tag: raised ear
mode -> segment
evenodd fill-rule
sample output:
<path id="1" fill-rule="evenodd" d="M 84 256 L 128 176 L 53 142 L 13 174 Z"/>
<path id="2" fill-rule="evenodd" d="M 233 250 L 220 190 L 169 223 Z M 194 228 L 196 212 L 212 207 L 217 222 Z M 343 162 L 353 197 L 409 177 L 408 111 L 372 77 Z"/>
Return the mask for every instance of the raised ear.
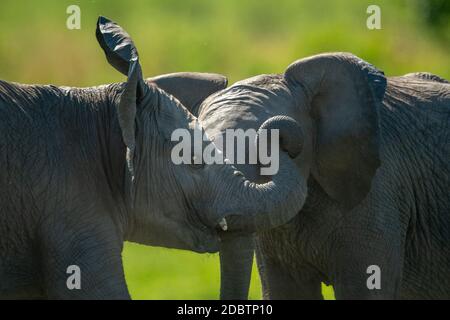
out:
<path id="1" fill-rule="evenodd" d="M 101 47 L 104 51 L 107 59 L 110 64 L 120 72 L 125 75 L 128 75 L 130 63 L 133 60 L 138 59 L 138 52 L 129 34 L 117 24 L 107 18 L 100 16 L 97 22 L 96 37 Z"/>
<path id="2" fill-rule="evenodd" d="M 130 36 L 118 25 L 114 22 L 104 17 L 99 17 L 97 24 L 96 35 L 98 41 L 105 53 L 107 59 L 112 66 L 122 73 L 127 76 L 127 82 L 125 83 L 118 107 L 118 119 L 122 132 L 123 140 L 127 148 L 127 152 L 126 159 L 132 182 L 134 179 L 133 159 L 135 147 L 135 121 L 137 104 L 140 98 L 145 95 L 147 88 L 143 78 L 137 50 Z"/>
<path id="3" fill-rule="evenodd" d="M 312 170 L 312 174 L 328 194 L 348 209 L 352 208 L 364 199 L 370 190 L 373 176 L 380 165 L 379 148 L 379 122 L 378 118 L 379 106 L 382 102 L 386 87 L 386 79 L 383 73 L 368 63 L 353 55 L 340 53 L 338 54 L 324 54 L 300 60 L 289 66 L 285 73 L 285 77 L 289 84 L 304 93 L 311 107 L 310 113 L 316 124 L 315 157 Z"/>
<path id="4" fill-rule="evenodd" d="M 226 77 L 218 74 L 206 73 L 180 72 L 182 73 L 174 73 L 160 76 L 148 79 L 147 80 L 155 84 L 162 89 L 176 98 L 195 115 L 196 115 L 199 106 L 207 97 L 216 92 L 226 88 L 228 81 Z"/>

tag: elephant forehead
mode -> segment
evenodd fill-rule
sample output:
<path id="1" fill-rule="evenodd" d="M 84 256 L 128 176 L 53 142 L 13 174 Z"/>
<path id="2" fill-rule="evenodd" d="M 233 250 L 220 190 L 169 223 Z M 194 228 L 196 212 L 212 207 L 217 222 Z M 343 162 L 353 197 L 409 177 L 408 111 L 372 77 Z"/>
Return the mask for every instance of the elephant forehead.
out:
<path id="1" fill-rule="evenodd" d="M 253 128 L 260 123 L 261 114 L 266 113 L 264 107 L 268 99 L 268 93 L 264 92 L 257 92 L 251 91 L 246 88 L 236 87 L 217 97 L 202 109 L 199 115 L 199 119 L 202 125 L 210 136 L 215 136 L 226 129 L 244 129 Z"/>
<path id="2" fill-rule="evenodd" d="M 234 84 L 233 87 L 235 86 L 244 85 L 248 85 L 263 88 L 273 88 L 278 87 L 284 84 L 284 76 L 277 74 L 262 74 L 264 75 L 259 75 L 239 81 Z"/>
<path id="3" fill-rule="evenodd" d="M 255 86 L 249 79 L 245 82 L 240 82 L 212 97 L 202 105 L 199 115 L 199 119 L 202 123 L 202 126 L 213 136 L 226 129 L 235 128 L 243 129 L 258 128 L 268 117 L 280 114 L 288 114 L 295 109 L 296 103 L 289 89 L 283 83 Z M 261 85 L 261 82 L 256 83 Z"/>
<path id="4" fill-rule="evenodd" d="M 283 88 L 276 90 L 245 85 L 237 85 L 227 89 L 216 95 L 202 105 L 199 117 L 206 117 L 205 114 L 210 115 L 220 110 L 221 113 L 226 110 L 231 111 L 239 109 L 244 109 L 259 108 L 276 110 L 277 106 L 294 104 L 294 100 L 291 93 Z"/>

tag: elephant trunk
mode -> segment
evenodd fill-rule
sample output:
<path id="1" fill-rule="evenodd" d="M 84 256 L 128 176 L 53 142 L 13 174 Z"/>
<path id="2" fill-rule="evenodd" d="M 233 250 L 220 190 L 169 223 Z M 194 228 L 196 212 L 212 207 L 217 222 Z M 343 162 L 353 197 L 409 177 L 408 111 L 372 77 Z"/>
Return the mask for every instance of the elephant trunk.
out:
<path id="1" fill-rule="evenodd" d="M 220 298 L 223 300 L 246 300 L 248 296 L 252 270 L 254 250 L 253 237 L 251 234 L 238 234 L 222 232 L 220 236 L 220 257 L 221 277 Z"/>
<path id="2" fill-rule="evenodd" d="M 227 178 L 232 180 L 227 186 L 228 190 L 226 211 L 219 211 L 214 223 L 219 225 L 222 230 L 251 233 L 271 229 L 289 222 L 300 210 L 305 202 L 307 187 L 305 178 L 301 175 L 297 167 L 290 157 L 296 156 L 301 152 L 302 142 L 302 131 L 297 123 L 291 118 L 284 116 L 278 116 L 268 120 L 261 126 L 258 136 L 262 129 L 278 129 L 280 134 L 280 147 L 288 153 L 280 152 L 279 157 L 279 169 L 269 182 L 258 184 L 247 180 L 243 177 L 232 177 L 228 170 L 234 170 L 225 165 Z"/>
<path id="3" fill-rule="evenodd" d="M 303 139 L 301 130 L 298 125 L 293 119 L 286 117 L 276 117 L 268 120 L 261 126 L 258 137 L 262 129 L 279 129 L 281 149 L 288 153 L 280 152 L 279 170 L 277 174 L 273 176 L 270 182 L 259 184 L 250 182 L 243 177 L 230 188 L 232 194 L 228 194 L 227 211 L 222 213 L 219 217 L 219 225 L 222 230 L 220 234 L 221 241 L 220 246 L 221 280 L 221 299 L 247 299 L 251 276 L 254 250 L 252 233 L 277 227 L 288 222 L 299 212 L 305 202 L 306 194 L 306 181 L 301 175 L 297 167 L 287 154 L 294 158 L 301 152 Z"/>

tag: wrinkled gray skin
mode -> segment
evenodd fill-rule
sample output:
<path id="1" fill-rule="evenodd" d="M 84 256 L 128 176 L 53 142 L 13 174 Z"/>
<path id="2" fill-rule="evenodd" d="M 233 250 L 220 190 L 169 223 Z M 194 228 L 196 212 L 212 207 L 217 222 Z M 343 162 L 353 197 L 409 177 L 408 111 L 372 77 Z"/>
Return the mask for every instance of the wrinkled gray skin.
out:
<path id="1" fill-rule="evenodd" d="M 178 128 L 194 129 L 198 122 L 187 108 L 194 109 L 210 94 L 226 86 L 226 79 L 220 75 L 189 73 L 174 74 L 143 80 L 136 49 L 127 33 L 113 22 L 101 17 L 98 22 L 97 38 L 111 65 L 128 76 L 127 82 L 91 88 L 74 88 L 19 84 L 0 81 L 0 271 L 0 298 L 101 299 L 129 299 L 122 266 L 121 251 L 125 240 L 150 245 L 191 250 L 198 252 L 217 252 L 222 246 L 225 257 L 223 269 L 229 273 L 226 248 L 235 242 L 233 234 L 256 221 L 271 228 L 289 221 L 301 207 L 302 203 L 288 192 L 291 188 L 300 192 L 306 183 L 301 176 L 290 174 L 296 167 L 287 156 L 283 155 L 283 169 L 267 184 L 255 184 L 236 174 L 232 165 L 174 165 L 171 159 L 171 133 Z M 66 271 L 71 264 L 81 268 L 81 290 L 69 290 L 65 284 L 69 276 Z M 219 245 L 218 221 L 227 218 L 229 234 Z M 233 291 L 223 298 L 236 298 Z M 284 212 L 274 219 L 280 209 Z M 224 282 L 223 288 L 232 287 Z"/>
<path id="2" fill-rule="evenodd" d="M 450 86 L 447 81 L 426 73 L 413 74 L 386 79 L 382 73 L 369 64 L 350 54 L 335 53 L 319 55 L 294 62 L 282 75 L 263 75 L 241 81 L 228 88 L 209 97 L 199 109 L 199 119 L 210 137 L 218 136 L 227 128 L 258 128 L 266 119 L 278 115 L 288 115 L 299 123 L 304 132 L 296 138 L 304 149 L 296 159 L 297 169 L 308 182 L 307 198 L 302 210 L 290 223 L 268 232 L 259 233 L 257 239 L 257 261 L 262 280 L 264 299 L 322 299 L 321 282 L 333 285 L 337 299 L 381 299 L 450 298 Z M 366 271 L 372 264 L 381 268 L 381 290 L 368 290 L 366 283 L 369 276 Z M 237 165 L 238 169 L 251 179 L 257 180 L 259 172 L 257 166 Z"/>

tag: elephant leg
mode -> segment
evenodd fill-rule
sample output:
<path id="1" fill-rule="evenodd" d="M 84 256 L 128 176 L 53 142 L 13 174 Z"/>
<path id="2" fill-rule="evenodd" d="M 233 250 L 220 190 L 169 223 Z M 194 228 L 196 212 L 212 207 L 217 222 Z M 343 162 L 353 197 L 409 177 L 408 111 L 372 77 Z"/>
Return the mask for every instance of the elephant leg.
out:
<path id="1" fill-rule="evenodd" d="M 263 299 L 268 300 L 322 300 L 323 298 L 321 291 L 321 282 L 309 268 L 302 268 L 302 270 L 295 270 L 296 274 L 302 277 L 293 277 L 289 270 L 283 266 L 280 262 L 275 259 L 264 257 L 260 250 L 257 250 L 256 254 L 259 273 L 261 278 L 263 295 Z"/>
<path id="2" fill-rule="evenodd" d="M 41 246 L 42 252 L 41 258 L 42 264 L 43 281 L 42 285 L 48 299 L 130 299 L 125 280 L 121 255 L 122 243 L 113 232 L 114 228 L 106 223 L 100 229 L 92 224 L 85 224 L 83 228 L 77 229 L 76 225 L 68 227 L 64 224 L 56 223 L 45 237 Z"/>
<path id="3" fill-rule="evenodd" d="M 341 235 L 338 240 L 334 241 L 331 260 L 332 275 L 331 276 L 335 292 L 336 299 L 358 300 L 387 299 L 397 299 L 401 283 L 402 271 L 402 253 L 400 242 L 393 238 L 386 237 L 381 234 L 371 236 L 366 234 L 362 237 L 360 232 L 356 233 L 356 230 L 346 230 L 347 235 L 351 234 L 359 234 L 359 236 L 349 236 L 345 237 Z"/>

